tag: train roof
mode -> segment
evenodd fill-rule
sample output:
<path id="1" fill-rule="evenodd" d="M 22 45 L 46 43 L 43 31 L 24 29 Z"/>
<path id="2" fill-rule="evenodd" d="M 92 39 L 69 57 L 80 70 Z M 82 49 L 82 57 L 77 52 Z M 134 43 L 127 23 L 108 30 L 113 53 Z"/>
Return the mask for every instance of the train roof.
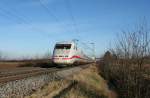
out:
<path id="1" fill-rule="evenodd" d="M 74 42 L 72 41 L 64 41 L 60 42 L 55 43 L 57 44 L 74 44 Z"/>

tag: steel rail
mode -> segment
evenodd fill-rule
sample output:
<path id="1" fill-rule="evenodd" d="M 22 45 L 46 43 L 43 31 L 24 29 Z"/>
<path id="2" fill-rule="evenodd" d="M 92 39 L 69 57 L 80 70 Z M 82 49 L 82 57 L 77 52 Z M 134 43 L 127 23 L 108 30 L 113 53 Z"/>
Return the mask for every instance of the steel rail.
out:
<path id="1" fill-rule="evenodd" d="M 56 68 L 52 68 L 42 69 L 31 70 L 31 68 L 29 71 L 25 71 L 16 73 L 10 73 L 6 74 L 5 72 L 5 74 L 1 74 L 0 77 L 0 84 L 1 84 L 11 81 L 15 81 L 23 79 L 30 77 L 36 76 L 44 74 L 53 73 L 60 71 L 65 70 L 72 68 L 79 67 L 83 69 L 90 67 L 89 66 L 89 64 L 84 65 L 71 67 L 60 68 L 62 69 L 58 68 L 60 69 Z"/>
<path id="2" fill-rule="evenodd" d="M 9 75 L 0 77 L 0 83 L 6 83 L 6 82 L 19 80 L 30 77 L 39 75 L 43 74 L 52 73 L 57 71 L 60 69 L 46 69 L 44 70 L 31 71 L 23 72 L 25 73 L 20 73 Z"/>

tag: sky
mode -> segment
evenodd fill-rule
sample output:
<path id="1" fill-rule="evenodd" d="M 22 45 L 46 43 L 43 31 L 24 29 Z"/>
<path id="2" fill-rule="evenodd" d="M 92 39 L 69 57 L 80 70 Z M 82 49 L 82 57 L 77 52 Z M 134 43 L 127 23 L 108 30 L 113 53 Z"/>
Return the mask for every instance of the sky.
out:
<path id="1" fill-rule="evenodd" d="M 98 56 L 104 53 L 116 39 L 116 35 L 123 30 L 131 28 L 145 17 L 149 24 L 150 18 L 150 5 L 149 7 L 150 1 L 148 0 L 0 0 L 0 51 L 4 52 L 9 57 L 13 58 L 17 58 L 29 56 L 41 55 L 49 51 L 52 53 L 55 43 L 61 41 L 66 41 L 74 39 L 78 39 L 81 44 L 83 42 L 90 46 L 89 42 L 95 43 L 96 55 Z"/>

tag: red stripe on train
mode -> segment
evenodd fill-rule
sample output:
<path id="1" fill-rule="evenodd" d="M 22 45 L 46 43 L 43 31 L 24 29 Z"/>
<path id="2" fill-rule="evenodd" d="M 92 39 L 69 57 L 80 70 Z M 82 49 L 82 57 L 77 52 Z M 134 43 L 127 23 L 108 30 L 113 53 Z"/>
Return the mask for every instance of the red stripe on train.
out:
<path id="1" fill-rule="evenodd" d="M 64 60 L 68 60 L 76 58 L 82 58 L 79 56 L 73 56 L 69 58 L 61 58 Z"/>
<path id="2" fill-rule="evenodd" d="M 62 58 L 63 60 L 68 60 L 76 58 L 82 58 L 79 56 L 73 56 L 69 58 Z M 54 57 L 53 59 L 58 59 L 56 60 L 60 59 L 62 59 L 58 57 Z"/>

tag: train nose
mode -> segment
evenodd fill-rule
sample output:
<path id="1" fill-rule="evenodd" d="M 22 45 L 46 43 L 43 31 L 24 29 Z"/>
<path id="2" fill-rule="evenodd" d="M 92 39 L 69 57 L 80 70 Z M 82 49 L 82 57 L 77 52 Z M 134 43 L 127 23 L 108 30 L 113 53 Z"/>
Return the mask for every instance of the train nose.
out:
<path id="1" fill-rule="evenodd" d="M 60 58 L 53 58 L 53 62 L 57 64 L 71 64 L 72 60 L 71 62 L 71 59 L 67 58 L 62 58 L 64 57 Z"/>

